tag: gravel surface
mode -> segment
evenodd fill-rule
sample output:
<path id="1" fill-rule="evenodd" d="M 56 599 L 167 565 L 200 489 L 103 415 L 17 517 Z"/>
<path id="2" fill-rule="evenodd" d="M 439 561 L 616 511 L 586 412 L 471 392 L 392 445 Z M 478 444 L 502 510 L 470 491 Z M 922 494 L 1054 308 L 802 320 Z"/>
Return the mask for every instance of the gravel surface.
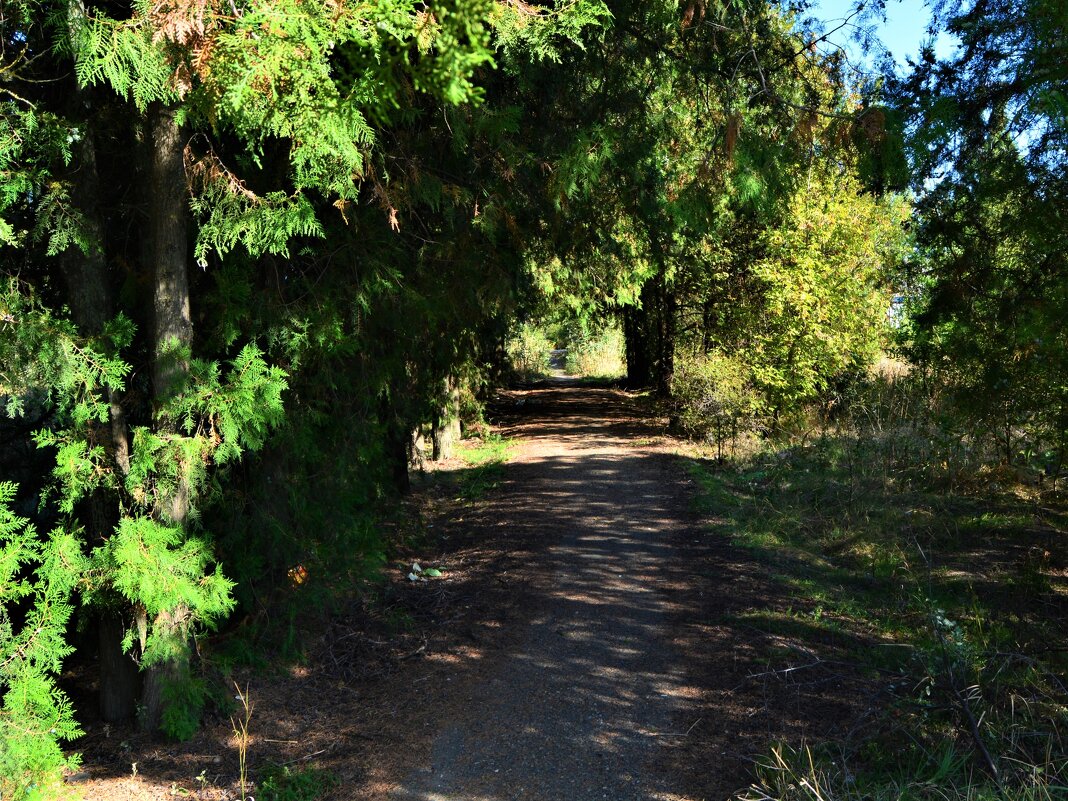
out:
<path id="1" fill-rule="evenodd" d="M 677 483 L 664 460 L 636 449 L 629 431 L 596 408 L 596 418 L 584 414 L 586 393 L 558 394 L 542 415 L 532 407 L 522 442 L 508 469 L 509 504 L 497 504 L 500 527 L 539 526 L 557 542 L 548 549 L 525 590 L 534 602 L 521 640 L 476 683 L 458 689 L 467 695 L 452 707 L 466 710 L 460 719 L 448 721 L 434 740 L 429 764 L 418 766 L 390 799 L 427 801 L 580 801 L 670 798 L 670 782 L 648 767 L 663 741 L 686 734 L 672 729 L 689 696 L 681 660 L 670 637 L 676 542 L 691 523 L 680 514 Z"/>

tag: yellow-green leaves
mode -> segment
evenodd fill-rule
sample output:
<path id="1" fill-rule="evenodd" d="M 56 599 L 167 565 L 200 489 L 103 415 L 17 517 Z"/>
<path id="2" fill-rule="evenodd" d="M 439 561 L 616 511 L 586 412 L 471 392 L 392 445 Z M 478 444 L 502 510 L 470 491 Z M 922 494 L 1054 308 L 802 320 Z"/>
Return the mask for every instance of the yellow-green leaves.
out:
<path id="1" fill-rule="evenodd" d="M 210 549 L 202 539 L 188 536 L 181 527 L 167 525 L 148 517 L 123 518 L 113 535 L 91 555 L 94 570 L 109 576 L 108 584 L 136 607 L 144 610 L 144 631 L 128 631 L 125 646 L 131 648 L 135 639 L 141 637 L 141 659 L 143 664 L 152 664 L 184 654 L 187 648 L 186 635 L 194 624 L 210 624 L 230 610 L 234 604 L 230 593 L 233 583 L 223 576 L 218 566 L 212 567 Z M 182 616 L 172 626 L 155 626 L 154 622 L 161 614 Z"/>
<path id="2" fill-rule="evenodd" d="M 59 527 L 47 537 L 40 537 L 28 520 L 14 513 L 17 485 L 0 481 L 0 693 L 0 796 L 21 801 L 33 783 L 77 764 L 77 756 L 65 756 L 59 742 L 75 738 L 81 733 L 73 717 L 71 705 L 56 685 L 53 677 L 73 649 L 66 641 L 67 627 L 73 608 L 69 600 L 87 564 L 78 539 Z M 19 612 L 12 617 L 9 610 L 17 605 Z"/>
<path id="3" fill-rule="evenodd" d="M 902 254 L 907 205 L 896 199 L 879 199 L 863 192 L 857 180 L 847 172 L 813 168 L 806 183 L 790 198 L 780 223 L 762 233 L 763 256 L 752 265 L 752 274 L 761 288 L 761 313 L 752 320 L 751 341 L 754 379 L 778 405 L 791 406 L 812 396 L 845 369 L 873 362 L 884 340 L 885 323 L 891 300 L 890 267 Z"/>

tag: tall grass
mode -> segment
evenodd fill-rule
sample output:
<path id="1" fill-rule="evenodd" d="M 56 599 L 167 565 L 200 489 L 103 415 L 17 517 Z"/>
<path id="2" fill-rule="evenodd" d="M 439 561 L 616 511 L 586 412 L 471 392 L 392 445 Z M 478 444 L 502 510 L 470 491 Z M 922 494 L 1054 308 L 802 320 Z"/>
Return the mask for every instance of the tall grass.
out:
<path id="1" fill-rule="evenodd" d="M 508 364 L 514 378 L 523 381 L 536 380 L 550 375 L 550 355 L 554 345 L 542 327 L 530 322 L 520 324 L 506 342 L 506 351 Z"/>
<path id="2" fill-rule="evenodd" d="M 692 463 L 705 510 L 720 521 L 716 530 L 767 564 L 792 608 L 752 610 L 743 623 L 791 639 L 808 653 L 826 653 L 829 636 L 850 642 L 849 660 L 871 681 L 874 714 L 856 722 L 850 740 L 772 744 L 756 770 L 753 785 L 736 797 L 745 801 L 930 801 L 1068 800 L 1068 574 L 1068 504 L 1040 459 L 1005 459 L 1000 439 L 957 412 L 934 381 L 902 364 L 885 363 L 876 372 L 842 388 L 792 430 L 781 430 L 746 455 Z"/>
<path id="3" fill-rule="evenodd" d="M 565 364 L 565 370 L 568 374 L 597 379 L 614 379 L 623 376 L 626 371 L 624 356 L 624 343 L 622 331 L 617 327 L 610 326 L 597 331 L 578 336 L 566 342 L 567 354 Z"/>

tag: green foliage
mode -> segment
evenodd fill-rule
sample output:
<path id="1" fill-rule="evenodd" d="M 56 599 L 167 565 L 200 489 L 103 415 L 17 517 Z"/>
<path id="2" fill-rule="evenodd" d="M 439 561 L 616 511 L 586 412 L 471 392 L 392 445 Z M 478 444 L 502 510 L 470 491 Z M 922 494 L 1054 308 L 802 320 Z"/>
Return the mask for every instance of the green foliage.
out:
<path id="1" fill-rule="evenodd" d="M 179 633 L 185 633 L 192 621 L 210 624 L 229 611 L 233 605 L 230 593 L 233 583 L 223 576 L 218 566 L 211 572 L 208 568 L 212 561 L 208 544 L 199 539 L 185 537 L 180 527 L 163 525 L 149 518 L 124 518 L 107 542 L 92 552 L 91 561 L 94 572 L 107 578 L 107 586 L 141 608 L 147 618 L 155 619 L 162 615 L 181 618 L 175 621 Z M 185 655 L 186 641 L 170 628 L 153 626 L 137 632 L 128 631 L 125 646 L 131 648 L 135 635 L 141 638 L 140 649 L 142 665 L 150 665 Z"/>
<path id="2" fill-rule="evenodd" d="M 207 690 L 204 680 L 196 676 L 184 675 L 175 680 L 167 683 L 163 689 L 163 693 L 166 700 L 161 722 L 161 729 L 168 738 L 177 741 L 185 741 L 191 739 L 199 729 L 201 718 L 207 699 Z"/>
<path id="3" fill-rule="evenodd" d="M 281 422 L 283 414 L 282 394 L 287 386 L 285 373 L 280 367 L 268 365 L 258 347 L 250 344 L 243 347 L 231 364 L 225 382 L 218 363 L 192 359 L 188 371 L 189 389 L 176 397 L 174 401 L 161 415 L 176 420 L 186 434 L 206 438 L 204 454 L 210 453 L 217 464 L 224 464 L 239 457 L 244 449 L 257 450 L 262 447 L 269 432 Z"/>
<path id="4" fill-rule="evenodd" d="M 134 4 L 134 18 L 126 25 L 116 24 L 104 15 L 89 15 L 73 10 L 63 46 L 74 55 L 78 82 L 83 86 L 106 82 L 119 96 L 131 98 L 142 112 L 153 102 L 173 102 L 179 95 L 178 87 L 172 82 L 173 69 L 163 47 L 158 46 L 152 26 L 145 24 L 145 17 L 150 13 L 151 5 L 142 0 Z"/>
<path id="5" fill-rule="evenodd" d="M 549 361 L 554 344 L 539 326 L 529 322 L 520 324 L 505 344 L 511 371 L 518 379 L 527 381 L 542 378 L 548 375 L 550 368 Z"/>
<path id="6" fill-rule="evenodd" d="M 44 307 L 37 298 L 15 279 L 8 279 L 0 292 L 0 355 L 0 397 L 4 402 L 4 413 L 10 417 L 22 415 L 29 400 L 52 405 L 76 428 L 83 428 L 93 421 L 106 420 L 108 408 L 101 391 L 106 389 L 123 390 L 130 367 L 125 361 L 109 354 L 129 341 L 129 322 L 121 318 L 108 327 L 100 341 L 89 341 L 80 336 L 70 321 Z"/>
<path id="7" fill-rule="evenodd" d="M 7 489 L 3 501 L 9 536 L 0 549 L 0 559 L 12 568 L 1 597 L 6 627 L 3 682 L 7 688 L 4 736 L 12 764 L 9 773 L 25 786 L 67 764 L 58 743 L 77 732 L 69 703 L 52 681 L 70 647 L 64 643 L 73 596 L 106 605 L 117 595 L 137 609 L 138 629 L 127 633 L 126 647 L 136 647 L 142 664 L 147 666 L 186 655 L 188 635 L 196 625 L 211 625 L 232 609 L 231 582 L 212 561 L 208 541 L 160 520 L 160 506 L 179 493 L 195 497 L 207 489 L 208 465 L 235 461 L 245 449 L 257 449 L 281 418 L 285 373 L 267 365 L 258 349 L 250 345 L 240 351 L 225 375 L 216 363 L 190 359 L 189 383 L 160 413 L 178 422 L 179 431 L 165 434 L 144 425 L 134 428 L 128 468 L 118 469 L 113 455 L 99 440 L 100 425 L 109 418 L 108 392 L 122 391 L 131 366 L 118 355 L 134 340 L 133 325 L 122 315 L 107 325 L 96 340 L 85 340 L 70 321 L 49 311 L 13 279 L 2 298 L 7 335 L 0 346 L 7 414 L 19 415 L 46 407 L 52 412 L 47 426 L 33 434 L 36 444 L 54 455 L 49 499 L 73 523 L 42 537 L 6 507 L 14 491 Z M 86 558 L 82 553 L 87 535 L 73 521 L 80 501 L 103 489 L 124 499 L 118 527 Z M 12 633 L 8 605 L 27 596 L 34 605 L 20 632 Z M 175 733 L 189 736 L 189 727 L 178 719 L 164 721 Z M 178 705 L 170 715 L 192 721 L 190 710 Z M 38 578 L 14 580 L 21 572 L 34 569 Z"/>
<path id="8" fill-rule="evenodd" d="M 517 71 L 520 66 L 514 62 L 533 61 L 561 62 L 566 46 L 584 48 L 586 32 L 606 27 L 612 15 L 606 4 L 600 0 L 580 0 L 576 2 L 555 3 L 546 7 L 527 4 L 495 4 L 491 16 L 497 46 L 503 53 L 506 65 Z"/>
<path id="9" fill-rule="evenodd" d="M 909 208 L 899 197 L 876 198 L 863 190 L 852 171 L 825 165 L 808 168 L 806 181 L 793 192 L 778 213 L 758 223 L 742 215 L 723 217 L 723 243 L 696 282 L 702 293 L 686 302 L 686 312 L 700 321 L 683 336 L 671 385 L 675 417 L 684 431 L 714 440 L 719 448 L 748 429 L 770 430 L 839 384 L 863 372 L 878 360 L 887 341 L 892 278 L 908 244 L 903 224 Z"/>
<path id="10" fill-rule="evenodd" d="M 295 770 L 287 766 L 270 766 L 258 783 L 258 796 L 269 801 L 312 801 L 338 784 L 338 779 L 326 770 L 315 768 L 304 768 Z"/>
<path id="11" fill-rule="evenodd" d="M 758 316 L 744 332 L 753 343 L 737 354 L 751 364 L 753 380 L 767 398 L 772 409 L 791 409 L 821 393 L 833 378 L 848 370 L 873 364 L 880 355 L 890 301 L 889 278 L 904 249 L 903 225 L 908 206 L 892 199 L 886 203 L 863 193 L 851 175 L 810 175 L 808 185 L 793 197 L 782 225 L 766 229 L 760 241 L 764 256 L 752 265 L 752 277 L 762 292 Z"/>
<path id="12" fill-rule="evenodd" d="M 15 566 L 4 608 L 24 612 L 50 596 L 47 625 L 63 627 L 67 602 L 122 609 L 133 625 L 126 642 L 144 666 L 185 659 L 189 636 L 233 613 L 278 604 L 289 629 L 263 635 L 293 645 L 295 603 L 320 604 L 373 573 L 388 548 L 378 519 L 407 484 L 411 433 L 441 421 L 445 387 L 460 382 L 469 420 L 507 366 L 528 379 L 546 374 L 551 343 L 544 330 L 516 320 L 567 320 L 570 370 L 614 374 L 623 348 L 631 383 L 674 391 L 678 420 L 688 430 L 723 441 L 739 425 L 762 424 L 851 386 L 885 345 L 884 319 L 905 242 L 905 202 L 879 193 L 899 184 L 901 131 L 913 134 L 914 153 L 965 143 L 954 177 L 921 196 L 921 208 L 935 212 L 913 256 L 933 269 L 909 277 L 914 352 L 945 370 L 1014 454 L 1036 463 L 1064 450 L 1064 338 L 1056 324 L 1066 296 L 1060 276 L 1063 118 L 1057 18 L 1050 0 L 996 0 L 991 28 L 960 3 L 941 7 L 968 40 L 1010 54 L 1004 75 L 966 48 L 958 78 L 928 71 L 918 78 L 921 120 L 873 95 L 858 102 L 835 59 L 809 47 L 810 35 L 777 4 L 577 1 L 536 5 L 475 0 L 388 0 L 367 4 L 237 0 L 221 13 L 213 3 L 88 4 L 14 0 L 0 17 L 0 243 L 5 255 L 0 303 L 0 395 L 6 416 L 30 425 L 43 462 L 32 491 L 52 535 L 20 523 L 4 541 L 0 564 Z M 157 342 L 149 317 L 162 286 L 153 255 L 170 220 L 150 219 L 156 194 L 188 195 L 193 229 L 178 235 L 190 329 L 179 342 Z M 203 700 L 196 684 L 176 683 L 163 724 L 174 735 L 189 736 Z M 926 467 L 976 445 L 962 430 L 931 426 Z M 43 730 L 35 717 L 22 744 L 55 768 L 63 726 Z M 460 487 L 474 497 L 498 480 L 503 453 L 495 445 Z M 1004 145 L 999 134 L 1036 109 L 1042 122 L 1027 153 Z M 61 634 L 34 669 L 48 688 L 63 656 Z M 174 114 L 181 151 L 164 153 L 157 125 Z M 161 154 L 184 166 L 184 175 L 157 172 Z M 176 376 L 165 397 L 153 383 L 166 368 Z"/>
<path id="13" fill-rule="evenodd" d="M 205 262 L 210 251 L 222 258 L 239 246 L 252 254 L 266 253 L 288 257 L 290 244 L 294 239 L 303 238 L 322 237 L 324 232 L 312 206 L 302 194 L 294 197 L 278 192 L 261 197 L 246 192 L 234 191 L 228 181 L 218 179 L 207 183 L 191 203 L 192 209 L 201 219 L 195 255 L 199 261 Z"/>
<path id="14" fill-rule="evenodd" d="M 912 325 L 907 332 L 910 356 L 953 386 L 958 410 L 977 431 L 1001 441 L 1001 459 L 1008 463 L 1028 460 L 1030 454 L 1042 454 L 1049 464 L 1063 463 L 1068 437 L 1065 395 L 1068 345 L 1062 321 L 1068 291 L 1064 218 L 1068 193 L 1068 126 L 1057 98 L 1068 76 L 1063 56 L 1064 16 L 1062 4 L 1045 0 L 1000 0 L 990 3 L 955 2 L 939 5 L 940 22 L 961 40 L 959 49 L 942 61 L 929 54 L 892 88 L 898 108 L 908 119 L 914 185 L 918 188 L 917 253 L 907 277 Z"/>
<path id="15" fill-rule="evenodd" d="M 0 716 L 0 794 L 17 800 L 25 797 L 34 784 L 64 768 L 77 766 L 77 757 L 65 755 L 60 744 L 81 735 L 70 703 L 57 686 L 54 677 L 73 648 L 66 641 L 67 625 L 73 610 L 72 597 L 87 565 L 79 539 L 59 528 L 42 540 L 28 520 L 12 512 L 16 491 L 15 484 L 0 482 L 0 689 L 4 693 Z"/>
<path id="16" fill-rule="evenodd" d="M 1064 503 L 1053 494 L 1040 506 L 1010 491 L 994 492 L 990 482 L 968 484 L 959 479 L 961 453 L 932 449 L 939 436 L 936 417 L 926 417 L 923 378 L 898 369 L 861 382 L 836 411 L 835 423 L 723 463 L 694 462 L 691 468 L 702 494 L 702 510 L 717 522 L 716 535 L 727 536 L 761 562 L 781 589 L 784 602 L 744 613 L 741 623 L 773 634 L 794 653 L 804 650 L 806 671 L 869 685 L 881 700 L 877 714 L 859 714 L 848 741 L 835 739 L 799 748 L 797 743 L 775 745 L 757 767 L 755 784 L 737 797 L 751 801 L 778 799 L 916 799 L 1057 798 L 1065 785 L 1068 751 L 1058 729 L 1068 702 L 1059 678 L 1060 658 L 1049 645 L 1064 638 L 1052 606 L 1056 592 L 1048 583 L 1015 581 L 1016 576 L 1050 571 L 1028 554 L 1043 552 L 1065 521 Z M 975 742 L 978 736 L 999 771 L 1000 790 Z M 785 659 L 781 653 L 771 653 L 769 670 Z M 959 475 L 954 484 L 942 480 L 947 472 Z"/>
<path id="17" fill-rule="evenodd" d="M 753 386 L 749 367 L 738 360 L 714 352 L 707 355 L 681 359 L 677 362 L 672 381 L 671 392 L 677 423 L 681 430 L 689 435 L 714 442 L 722 458 L 724 445 L 728 440 L 733 442 L 739 434 L 756 428 L 761 415 L 767 410 L 766 401 Z"/>
<path id="18" fill-rule="evenodd" d="M 55 176 L 56 166 L 69 162 L 71 139 L 81 133 L 69 130 L 58 116 L 21 107 L 17 102 L 7 99 L 0 103 L 0 173 L 4 177 L 0 185 L 0 245 L 19 246 L 29 240 L 47 241 L 50 253 L 58 253 L 72 243 L 78 243 L 84 249 L 97 246 L 83 237 L 78 210 L 71 208 L 66 187 Z M 41 219 L 31 226 L 26 226 L 24 215 L 30 197 L 37 197 L 43 211 Z"/>
<path id="19" fill-rule="evenodd" d="M 595 379 L 613 379 L 621 377 L 625 373 L 623 333 L 617 325 L 580 325 L 577 320 L 574 325 L 566 327 L 561 340 L 566 350 L 564 369 L 568 374 L 582 376 Z"/>

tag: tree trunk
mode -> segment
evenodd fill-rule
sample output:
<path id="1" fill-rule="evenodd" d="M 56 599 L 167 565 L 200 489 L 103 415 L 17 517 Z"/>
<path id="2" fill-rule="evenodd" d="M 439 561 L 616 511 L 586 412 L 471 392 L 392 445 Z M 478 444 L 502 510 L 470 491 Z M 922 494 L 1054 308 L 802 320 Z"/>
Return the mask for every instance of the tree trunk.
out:
<path id="1" fill-rule="evenodd" d="M 382 428 L 384 453 L 394 490 L 402 494 L 411 490 L 411 480 L 409 472 L 411 437 L 394 409 L 388 392 L 384 392 L 379 399 L 379 421 Z"/>
<path id="2" fill-rule="evenodd" d="M 714 337 L 714 318 L 716 307 L 716 300 L 710 296 L 704 303 L 702 309 L 702 353 L 707 356 L 712 351 L 715 344 Z"/>
<path id="3" fill-rule="evenodd" d="M 99 705 L 102 718 L 108 722 L 121 722 L 131 719 L 136 711 L 136 699 L 140 681 L 137 665 L 129 655 L 123 651 L 122 645 L 125 629 L 122 619 L 116 614 L 104 611 L 98 619 L 99 669 L 100 673 Z"/>
<path id="4" fill-rule="evenodd" d="M 71 246 L 61 256 L 72 318 L 83 336 L 98 336 L 114 313 L 112 286 L 104 250 L 104 233 L 99 211 L 100 185 L 92 127 L 87 122 L 84 135 L 72 142 L 71 199 L 84 220 L 84 236 L 90 243 L 89 253 Z M 105 610 L 97 619 L 99 651 L 99 701 L 102 718 L 108 722 L 122 722 L 132 717 L 135 712 L 138 682 L 137 667 L 132 657 L 122 651 L 123 627 L 120 618 Z M 117 392 L 108 390 L 110 421 L 107 427 L 101 425 L 93 437 L 103 442 L 110 439 L 112 464 L 121 476 L 129 472 L 129 445 L 125 414 Z M 114 494 L 98 488 L 88 500 L 87 537 L 90 547 L 96 547 L 109 537 L 117 521 L 118 507 Z M 73 119 L 91 120 L 93 111 L 87 93 L 75 84 L 72 89 Z"/>
<path id="5" fill-rule="evenodd" d="M 154 274 L 154 329 L 155 357 L 153 365 L 154 394 L 157 412 L 181 389 L 188 366 L 184 357 L 192 339 L 188 267 L 189 249 L 187 223 L 187 192 L 184 172 L 182 135 L 171 109 L 157 107 L 149 114 L 153 146 L 150 182 L 151 197 L 149 210 Z M 176 523 L 184 519 L 185 510 L 176 509 Z"/>
<path id="6" fill-rule="evenodd" d="M 167 403 L 182 391 L 188 367 L 187 358 L 192 339 L 188 266 L 189 254 L 187 219 L 187 193 L 183 160 L 184 141 L 173 110 L 156 104 L 149 112 L 149 128 L 151 135 L 149 226 L 151 237 L 150 252 L 154 271 L 153 368 L 153 386 L 157 428 L 162 431 L 174 429 L 174 423 L 166 414 Z M 164 688 L 184 675 L 188 667 L 185 659 L 173 659 L 147 668 L 143 681 L 141 728 L 152 732 L 159 728 L 165 705 Z M 172 496 L 161 501 L 157 513 L 172 525 L 185 526 L 190 502 L 188 486 L 180 482 Z M 156 631 L 170 637 L 185 638 L 187 614 L 181 608 L 160 613 L 152 623 Z"/>
<path id="7" fill-rule="evenodd" d="M 653 362 L 649 349 L 649 340 L 646 333 L 648 325 L 648 310 L 643 307 L 632 307 L 625 310 L 623 321 L 627 375 L 626 384 L 629 389 L 639 389 L 651 386 L 653 379 Z"/>
<path id="8" fill-rule="evenodd" d="M 677 298 L 668 287 L 662 272 L 646 282 L 641 289 L 639 306 L 627 309 L 624 315 L 624 330 L 627 364 L 627 387 L 632 388 L 654 388 L 659 395 L 666 396 L 670 393 L 670 385 L 674 370 L 674 353 L 676 336 Z"/>
<path id="9" fill-rule="evenodd" d="M 445 461 L 451 456 L 454 444 L 460 437 L 459 386 L 454 376 L 449 376 L 444 383 L 446 400 L 443 406 L 438 410 L 433 427 L 433 461 Z"/>
<path id="10" fill-rule="evenodd" d="M 659 289 L 661 294 L 659 326 L 658 347 L 659 352 L 656 367 L 656 388 L 659 395 L 666 398 L 671 394 L 671 385 L 674 373 L 674 360 L 677 325 L 677 296 L 661 281 Z"/>

